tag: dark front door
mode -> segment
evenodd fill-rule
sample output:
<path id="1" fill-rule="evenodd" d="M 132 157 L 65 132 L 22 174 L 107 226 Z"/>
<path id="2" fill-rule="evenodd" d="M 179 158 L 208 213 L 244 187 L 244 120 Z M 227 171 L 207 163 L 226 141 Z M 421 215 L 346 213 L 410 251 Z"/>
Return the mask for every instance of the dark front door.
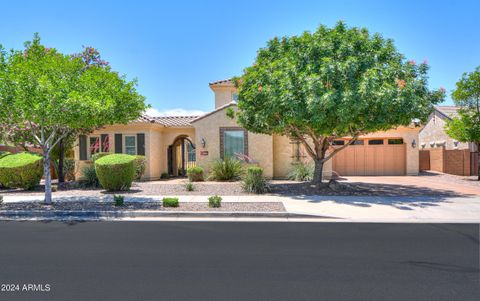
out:
<path id="1" fill-rule="evenodd" d="M 168 171 L 169 175 L 173 175 L 173 145 L 170 145 L 168 148 L 167 158 L 168 166 Z"/>

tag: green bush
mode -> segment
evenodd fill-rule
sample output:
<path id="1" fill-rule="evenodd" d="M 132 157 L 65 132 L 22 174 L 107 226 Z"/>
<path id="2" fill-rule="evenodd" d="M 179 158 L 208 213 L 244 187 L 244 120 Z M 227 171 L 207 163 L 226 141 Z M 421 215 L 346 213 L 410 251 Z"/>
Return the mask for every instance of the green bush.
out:
<path id="1" fill-rule="evenodd" d="M 2 159 L 2 158 L 7 156 L 11 154 L 10 152 L 4 151 L 0 151 L 0 159 Z"/>
<path id="2" fill-rule="evenodd" d="M 114 205 L 117 206 L 124 206 L 124 196 L 120 195 L 114 195 L 113 197 L 114 201 Z"/>
<path id="3" fill-rule="evenodd" d="M 146 168 L 146 164 L 147 162 L 145 156 L 141 155 L 137 155 L 136 154 L 134 163 L 135 167 L 135 178 L 136 180 L 140 180 L 143 176 L 145 174 Z"/>
<path id="4" fill-rule="evenodd" d="M 84 167 L 83 167 L 81 171 L 81 179 L 87 187 L 90 187 L 95 188 L 99 187 L 99 182 L 94 165 L 88 165 Z"/>
<path id="5" fill-rule="evenodd" d="M 169 197 L 171 198 L 163 198 L 162 202 L 164 207 L 179 207 L 179 199 L 174 197 Z"/>
<path id="6" fill-rule="evenodd" d="M 290 180 L 299 181 L 311 181 L 313 180 L 314 168 L 313 164 L 306 164 L 302 162 L 301 163 L 297 163 L 293 165 L 292 170 L 288 173 L 288 177 Z"/>
<path id="7" fill-rule="evenodd" d="M 263 194 L 264 193 L 270 191 L 270 186 L 269 188 L 268 182 L 263 175 L 263 169 L 259 167 L 248 167 L 242 181 L 242 187 L 244 191 L 251 193 Z"/>
<path id="8" fill-rule="evenodd" d="M 162 179 L 169 179 L 170 177 L 168 173 L 167 172 L 163 172 L 160 177 Z"/>
<path id="9" fill-rule="evenodd" d="M 205 180 L 204 179 L 204 177 L 203 172 L 204 174 L 203 168 L 202 168 L 198 166 L 194 166 L 196 167 L 191 167 L 187 169 L 187 174 L 190 182 L 197 182 Z"/>
<path id="10" fill-rule="evenodd" d="M 3 196 L 0 195 L 0 207 L 3 203 Z"/>
<path id="11" fill-rule="evenodd" d="M 216 195 L 208 198 L 209 203 L 209 207 L 213 208 L 217 208 L 221 207 L 221 205 L 222 197 Z"/>
<path id="12" fill-rule="evenodd" d="M 63 172 L 66 180 L 70 181 L 75 179 L 75 160 L 70 158 L 66 158 L 64 159 Z"/>
<path id="13" fill-rule="evenodd" d="M 184 184 L 186 190 L 189 191 L 194 191 L 195 187 L 193 183 L 191 182 L 187 182 L 186 184 L 185 182 L 185 186 Z"/>
<path id="14" fill-rule="evenodd" d="M 100 153 L 96 153 L 92 155 L 91 156 L 91 160 L 94 164 L 95 162 L 95 161 L 101 158 L 112 154 L 108 152 L 98 152 Z"/>
<path id="15" fill-rule="evenodd" d="M 234 181 L 240 179 L 243 171 L 242 165 L 240 161 L 234 158 L 226 157 L 224 160 L 218 159 L 214 161 L 210 168 L 210 174 L 209 179 L 219 181 Z"/>
<path id="16" fill-rule="evenodd" d="M 95 168 L 100 185 L 105 189 L 109 191 L 122 191 L 129 190 L 135 177 L 135 156 L 124 154 L 110 154 L 112 155 L 105 156 L 95 161 Z"/>
<path id="17" fill-rule="evenodd" d="M 15 188 L 32 189 L 39 184 L 43 174 L 43 158 L 36 154 L 24 153 L 17 153 L 19 154 L 8 155 L 0 159 L 0 185 L 9 188 Z"/>

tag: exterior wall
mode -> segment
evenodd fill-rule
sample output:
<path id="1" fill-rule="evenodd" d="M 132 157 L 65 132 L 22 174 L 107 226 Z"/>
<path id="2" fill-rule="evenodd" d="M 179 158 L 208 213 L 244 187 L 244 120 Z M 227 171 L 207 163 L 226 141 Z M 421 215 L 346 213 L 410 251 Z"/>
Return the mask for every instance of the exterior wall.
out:
<path id="1" fill-rule="evenodd" d="M 420 140 L 419 147 L 423 149 L 429 149 L 438 148 L 444 146 L 446 150 L 455 149 L 469 149 L 469 148 L 473 151 L 473 146 L 468 143 L 459 142 L 455 145 L 456 140 L 449 137 L 446 133 L 444 129 L 446 122 L 447 118 L 436 110 L 429 116 L 427 123 L 420 132 L 419 137 Z"/>
<path id="2" fill-rule="evenodd" d="M 236 91 L 236 88 L 232 85 L 222 85 L 218 86 L 214 85 L 216 86 L 211 86 L 211 88 L 214 92 L 215 96 L 215 109 L 220 107 L 233 101 L 233 93 L 237 92 Z"/>
<path id="3" fill-rule="evenodd" d="M 195 139 L 197 159 L 197 165 L 202 167 L 208 175 L 209 166 L 212 162 L 220 157 L 220 127 L 238 127 L 237 123 L 232 119 L 226 116 L 226 109 L 223 109 L 193 123 L 196 135 Z M 255 134 L 248 132 L 248 156 L 259 162 L 259 166 L 263 168 L 265 177 L 273 178 L 273 137 L 268 135 Z M 203 138 L 206 143 L 205 147 L 202 147 L 201 142 Z M 235 111 L 236 107 L 232 107 Z M 207 151 L 209 155 L 205 155 Z"/>

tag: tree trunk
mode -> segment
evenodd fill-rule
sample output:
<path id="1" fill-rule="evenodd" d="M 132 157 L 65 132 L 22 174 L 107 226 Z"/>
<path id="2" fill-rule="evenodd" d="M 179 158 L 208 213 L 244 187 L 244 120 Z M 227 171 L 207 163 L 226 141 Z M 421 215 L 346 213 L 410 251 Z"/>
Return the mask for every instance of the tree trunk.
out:
<path id="1" fill-rule="evenodd" d="M 60 139 L 58 147 L 59 147 L 59 151 L 58 168 L 57 173 L 58 183 L 64 183 L 65 179 L 64 171 L 64 167 L 65 149 L 63 139 Z"/>
<path id="2" fill-rule="evenodd" d="M 51 183 L 50 162 L 50 155 L 49 151 L 44 150 L 43 156 L 44 164 L 44 168 L 45 188 L 45 204 L 49 205 L 52 201 L 52 192 Z"/>
<path id="3" fill-rule="evenodd" d="M 313 184 L 320 186 L 322 183 L 323 170 L 324 162 L 321 160 L 314 160 L 315 164 L 314 171 L 313 180 Z"/>

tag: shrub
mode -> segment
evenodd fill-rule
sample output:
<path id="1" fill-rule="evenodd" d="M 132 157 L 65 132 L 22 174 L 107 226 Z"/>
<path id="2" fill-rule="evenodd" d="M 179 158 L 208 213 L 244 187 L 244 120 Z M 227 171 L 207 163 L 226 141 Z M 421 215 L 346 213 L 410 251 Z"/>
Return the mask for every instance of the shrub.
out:
<path id="1" fill-rule="evenodd" d="M 0 151 L 0 159 L 2 159 L 2 158 L 7 156 L 11 154 L 10 152 L 4 151 Z"/>
<path id="2" fill-rule="evenodd" d="M 179 207 L 179 199 L 175 197 L 171 197 L 169 198 L 163 198 L 162 202 L 164 207 Z"/>
<path id="3" fill-rule="evenodd" d="M 168 173 L 166 172 L 165 172 L 161 174 L 160 178 L 163 179 L 169 179 L 170 177 Z"/>
<path id="4" fill-rule="evenodd" d="M 211 166 L 209 179 L 220 181 L 230 181 L 237 180 L 241 177 L 243 169 L 242 170 L 242 165 L 240 161 L 234 158 L 227 157 L 223 160 L 219 159 L 215 160 Z"/>
<path id="5" fill-rule="evenodd" d="M 120 191 L 129 190 L 135 177 L 135 163 L 134 165 L 135 156 L 124 154 L 110 154 L 112 155 L 105 156 L 95 161 L 95 168 L 99 182 L 103 188 L 109 191 Z"/>
<path id="6" fill-rule="evenodd" d="M 187 169 L 187 174 L 190 182 L 196 182 L 203 181 L 204 180 L 203 171 L 204 173 L 203 168 L 202 168 L 198 166 L 194 166 L 196 167 L 191 167 Z"/>
<path id="7" fill-rule="evenodd" d="M 70 158 L 66 158 L 64 159 L 63 172 L 66 180 L 70 180 L 68 181 L 74 180 L 75 176 L 75 160 Z"/>
<path id="8" fill-rule="evenodd" d="M 217 208 L 221 207 L 221 205 L 222 197 L 216 195 L 208 198 L 209 203 L 209 207 L 213 208 Z"/>
<path id="9" fill-rule="evenodd" d="M 270 186 L 269 188 L 268 182 L 263 176 L 263 169 L 259 167 L 248 167 L 245 175 L 242 181 L 242 187 L 244 191 L 251 193 L 263 194 L 264 193 L 270 191 Z"/>
<path id="10" fill-rule="evenodd" d="M 3 203 L 3 196 L 0 195 L 0 207 Z"/>
<path id="11" fill-rule="evenodd" d="M 58 190 L 58 185 L 51 185 L 51 191 L 53 192 L 57 192 Z"/>
<path id="12" fill-rule="evenodd" d="M 145 174 L 146 168 L 146 160 L 145 156 L 141 155 L 136 155 L 135 158 L 134 162 L 135 168 L 135 178 L 136 180 L 140 180 L 143 176 Z"/>
<path id="13" fill-rule="evenodd" d="M 87 187 L 92 187 L 94 188 L 99 187 L 99 182 L 94 165 L 90 165 L 83 167 L 81 171 L 81 179 Z"/>
<path id="14" fill-rule="evenodd" d="M 27 153 L 20 153 L 6 156 L 0 159 L 0 185 L 9 188 L 15 188 L 32 189 L 39 184 L 43 174 L 43 160 L 39 155 Z"/>
<path id="15" fill-rule="evenodd" d="M 306 164 L 302 162 L 303 163 L 300 163 L 294 164 L 292 170 L 289 172 L 288 177 L 290 180 L 299 181 L 311 181 L 313 180 L 314 168 L 313 164 Z"/>
<path id="16" fill-rule="evenodd" d="M 110 155 L 112 153 L 106 152 L 98 152 L 100 153 L 96 153 L 91 156 L 91 160 L 94 164 L 95 162 L 95 161 L 103 157 Z"/>
<path id="17" fill-rule="evenodd" d="M 116 206 L 124 206 L 124 196 L 120 195 L 114 195 L 113 197 L 115 207 Z"/>
<path id="18" fill-rule="evenodd" d="M 184 184 L 186 190 L 189 191 L 194 191 L 195 187 L 193 183 L 191 182 L 187 182 L 186 184 L 185 182 L 185 186 Z"/>

